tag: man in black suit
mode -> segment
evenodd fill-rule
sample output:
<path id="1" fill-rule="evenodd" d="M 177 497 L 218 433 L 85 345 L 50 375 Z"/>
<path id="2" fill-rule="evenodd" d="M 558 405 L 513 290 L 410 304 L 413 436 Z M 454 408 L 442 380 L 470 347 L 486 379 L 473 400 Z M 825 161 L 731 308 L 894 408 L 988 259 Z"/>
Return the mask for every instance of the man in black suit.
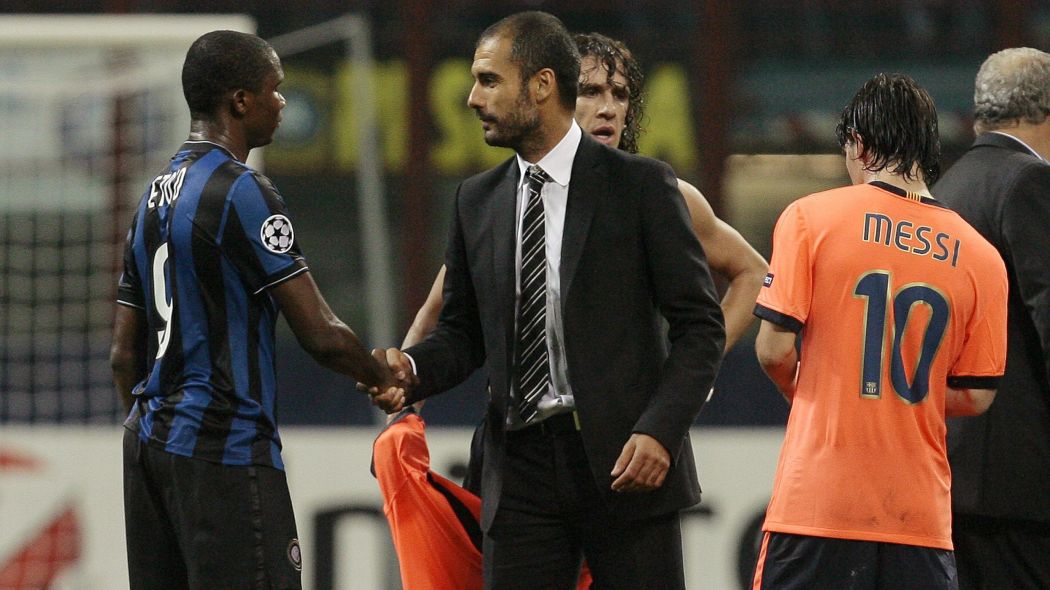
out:
<path id="1" fill-rule="evenodd" d="M 605 588 L 684 588 L 679 511 L 698 502 L 700 493 L 688 432 L 715 378 L 724 342 L 723 319 L 701 246 L 695 237 L 672 170 L 662 163 L 603 146 L 582 132 L 573 119 L 580 58 L 572 38 L 558 19 L 543 12 L 524 12 L 499 21 L 480 35 L 471 69 L 475 82 L 467 102 L 481 118 L 487 144 L 514 148 L 517 155 L 501 165 L 464 181 L 458 189 L 445 265 L 444 303 L 436 329 L 421 343 L 405 351 L 387 350 L 387 361 L 404 376 L 414 369 L 419 384 L 407 395 L 406 404 L 446 390 L 485 364 L 491 387 L 481 495 L 485 584 L 487 588 L 573 588 L 582 556 L 586 556 L 598 586 Z"/>
<path id="2" fill-rule="evenodd" d="M 961 589 L 1050 588 L 1050 351 L 1050 163 L 1050 54 L 1030 48 L 1013 48 L 990 55 L 977 74 L 975 88 L 975 142 L 934 187 L 932 192 L 957 211 L 997 248 L 1007 265 L 1009 282 L 1007 363 L 997 400 L 983 416 L 953 420 L 949 422 L 948 447 L 953 476 L 953 535 Z"/>

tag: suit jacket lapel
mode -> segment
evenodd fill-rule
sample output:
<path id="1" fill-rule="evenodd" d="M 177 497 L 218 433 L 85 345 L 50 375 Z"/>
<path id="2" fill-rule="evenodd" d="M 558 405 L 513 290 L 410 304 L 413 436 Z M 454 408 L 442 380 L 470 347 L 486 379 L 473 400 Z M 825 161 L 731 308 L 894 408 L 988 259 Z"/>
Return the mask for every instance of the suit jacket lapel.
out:
<path id="1" fill-rule="evenodd" d="M 495 290 L 495 302 L 503 317 L 507 357 L 513 363 L 514 316 L 516 296 L 515 282 L 516 276 L 515 256 L 516 252 L 516 190 L 519 175 L 516 159 L 512 158 L 504 175 L 493 191 L 492 206 L 493 256 L 492 274 Z"/>
<path id="2" fill-rule="evenodd" d="M 561 303 L 563 311 L 571 290 L 572 284 L 583 250 L 599 195 L 608 194 L 604 186 L 607 181 L 606 175 L 600 173 L 600 151 L 602 146 L 585 134 L 581 140 L 574 160 L 568 195 L 562 242 L 560 275 L 561 285 Z"/>

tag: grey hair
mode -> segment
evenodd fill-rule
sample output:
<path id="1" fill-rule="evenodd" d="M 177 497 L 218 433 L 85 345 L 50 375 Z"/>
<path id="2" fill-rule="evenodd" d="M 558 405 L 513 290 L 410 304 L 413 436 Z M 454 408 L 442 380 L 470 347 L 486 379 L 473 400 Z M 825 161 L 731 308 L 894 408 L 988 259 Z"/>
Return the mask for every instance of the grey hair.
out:
<path id="1" fill-rule="evenodd" d="M 979 133 L 997 129 L 1016 123 L 1041 124 L 1050 114 L 1050 54 L 1030 47 L 1005 49 L 989 56 L 981 66 L 975 81 L 974 104 L 975 131 Z"/>

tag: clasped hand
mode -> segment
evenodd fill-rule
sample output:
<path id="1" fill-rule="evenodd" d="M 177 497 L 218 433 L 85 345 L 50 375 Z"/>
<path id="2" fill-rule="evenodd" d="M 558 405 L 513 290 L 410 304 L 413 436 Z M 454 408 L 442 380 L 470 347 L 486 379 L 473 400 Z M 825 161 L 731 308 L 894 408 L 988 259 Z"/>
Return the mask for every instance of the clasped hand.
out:
<path id="1" fill-rule="evenodd" d="M 357 389 L 370 395 L 372 404 L 389 414 L 400 411 L 404 406 L 406 395 L 412 391 L 418 384 L 418 379 L 413 372 L 411 362 L 406 355 L 396 348 L 384 349 L 372 349 L 372 356 L 382 368 L 388 378 L 385 383 L 378 385 L 370 385 L 358 382 Z"/>

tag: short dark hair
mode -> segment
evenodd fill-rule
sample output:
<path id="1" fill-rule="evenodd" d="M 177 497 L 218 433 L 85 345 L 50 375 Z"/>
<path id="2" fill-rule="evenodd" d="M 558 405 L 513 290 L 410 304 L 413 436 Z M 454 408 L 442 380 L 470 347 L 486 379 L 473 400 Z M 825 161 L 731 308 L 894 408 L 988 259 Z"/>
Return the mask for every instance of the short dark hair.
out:
<path id="1" fill-rule="evenodd" d="M 913 169 L 917 164 L 926 183 L 931 185 L 939 176 L 940 145 L 936 107 L 930 95 L 910 77 L 900 74 L 878 74 L 867 81 L 843 110 L 835 132 L 841 148 L 852 142 L 852 133 L 856 132 L 863 142 L 865 151 L 872 159 L 866 169 L 874 172 L 893 166 L 892 172 L 914 180 Z"/>
<path id="2" fill-rule="evenodd" d="M 554 71 L 561 105 L 571 112 L 575 109 L 580 65 L 580 55 L 572 38 L 562 21 L 551 14 L 539 11 L 527 11 L 511 15 L 488 27 L 480 36 L 478 42 L 498 36 L 506 36 L 512 39 L 511 60 L 519 67 L 523 84 L 541 69 L 550 68 Z"/>
<path id="3" fill-rule="evenodd" d="M 255 35 L 226 30 L 220 30 L 204 34 L 193 43 L 187 53 L 182 72 L 183 92 L 193 119 L 209 118 L 214 115 L 223 95 L 232 90 L 244 89 L 256 92 L 261 91 L 267 77 L 276 70 L 275 53 L 269 43 Z"/>
<path id="4" fill-rule="evenodd" d="M 642 131 L 641 124 L 644 108 L 644 95 L 643 91 L 644 75 L 640 65 L 630 50 L 620 41 L 598 33 L 576 34 L 574 39 L 582 57 L 593 56 L 604 68 L 608 76 L 612 77 L 619 68 L 626 79 L 629 97 L 623 132 L 620 139 L 619 148 L 630 153 L 638 153 L 638 139 Z"/>

